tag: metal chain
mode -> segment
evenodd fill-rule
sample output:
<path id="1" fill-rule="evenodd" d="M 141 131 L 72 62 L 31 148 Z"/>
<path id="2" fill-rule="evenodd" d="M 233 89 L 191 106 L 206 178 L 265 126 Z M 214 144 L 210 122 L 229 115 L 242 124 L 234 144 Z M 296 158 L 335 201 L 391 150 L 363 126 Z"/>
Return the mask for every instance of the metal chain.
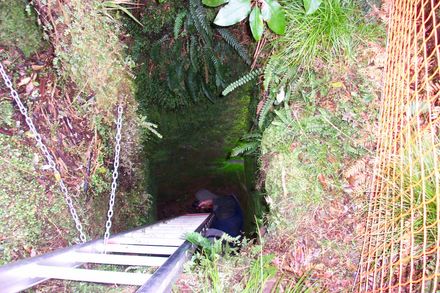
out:
<path id="1" fill-rule="evenodd" d="M 13 87 L 11 81 L 7 75 L 1 62 L 0 65 L 0 73 L 3 79 L 5 84 L 9 89 L 12 97 L 19 108 L 21 113 L 25 118 L 25 120 L 32 134 L 36 141 L 37 146 L 46 158 L 47 161 L 50 167 L 53 171 L 55 177 L 58 182 L 70 212 L 75 223 L 76 228 L 80 235 L 80 239 L 82 242 L 86 242 L 86 236 L 83 230 L 81 222 L 75 209 L 73 205 L 73 201 L 71 197 L 68 192 L 67 188 L 64 183 L 57 168 L 56 164 L 52 156 L 43 142 L 41 136 L 34 125 L 32 120 L 29 115 L 27 110 L 21 101 L 17 92 Z"/>
<path id="2" fill-rule="evenodd" d="M 110 197 L 109 202 L 109 208 L 107 214 L 107 219 L 105 227 L 106 228 L 104 236 L 104 244 L 106 245 L 110 236 L 110 231 L 112 224 L 111 220 L 114 212 L 113 207 L 115 202 L 115 198 L 117 185 L 118 172 L 121 146 L 120 147 L 121 138 L 122 118 L 123 110 L 123 106 L 120 104 L 118 107 L 118 117 L 116 123 L 117 131 L 116 129 L 115 146 L 115 150 L 114 167 L 112 177 L 112 181 Z"/>

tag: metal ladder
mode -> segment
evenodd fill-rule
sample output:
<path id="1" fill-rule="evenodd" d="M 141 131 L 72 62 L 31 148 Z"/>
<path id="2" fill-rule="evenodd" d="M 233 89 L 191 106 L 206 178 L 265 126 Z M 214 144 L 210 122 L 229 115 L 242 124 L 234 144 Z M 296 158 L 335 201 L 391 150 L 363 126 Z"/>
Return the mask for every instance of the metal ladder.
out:
<path id="1" fill-rule="evenodd" d="M 100 239 L 57 250 L 47 254 L 14 262 L 0 267 L 0 292 L 8 293 L 21 291 L 34 286 L 50 279 L 58 279 L 100 283 L 142 286 L 136 292 L 166 292 L 170 290 L 173 281 L 177 278 L 181 271 L 184 263 L 192 252 L 192 245 L 183 238 L 184 234 L 194 231 L 201 232 L 209 225 L 212 218 L 212 214 L 188 214 L 167 220 L 114 235 L 109 238 L 107 245 Z M 86 264 L 99 264 L 131 266 L 160 267 L 152 273 L 135 273 L 120 271 L 110 271 L 87 268 Z"/>

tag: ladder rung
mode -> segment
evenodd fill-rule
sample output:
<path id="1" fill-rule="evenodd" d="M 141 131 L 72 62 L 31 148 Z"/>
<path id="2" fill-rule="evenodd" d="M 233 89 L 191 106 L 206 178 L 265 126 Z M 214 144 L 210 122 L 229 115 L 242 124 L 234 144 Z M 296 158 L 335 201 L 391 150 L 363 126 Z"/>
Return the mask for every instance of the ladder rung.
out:
<path id="1" fill-rule="evenodd" d="M 152 245 L 173 246 L 179 246 L 184 243 L 185 240 L 181 239 L 164 239 L 136 238 L 132 238 L 126 237 L 128 238 L 120 237 L 116 237 L 114 238 L 110 238 L 108 241 L 109 244 L 129 244 L 148 245 Z"/>
<path id="2" fill-rule="evenodd" d="M 33 277 L 49 278 L 79 281 L 113 284 L 136 285 L 143 285 L 151 276 L 151 274 L 131 273 L 108 271 L 81 269 L 51 266 L 34 265 L 32 272 Z"/>
<path id="3" fill-rule="evenodd" d="M 170 225 L 162 224 L 153 228 L 156 230 L 156 229 L 160 230 L 164 229 L 173 230 L 171 231 L 182 229 L 179 231 L 193 231 L 199 226 L 197 225 L 180 225 L 174 224 Z"/>
<path id="4" fill-rule="evenodd" d="M 126 255 L 105 254 L 95 253 L 91 253 L 75 252 L 67 255 L 74 261 L 88 263 L 112 264 L 117 265 L 157 266 L 161 266 L 167 259 L 167 257 L 138 256 Z"/>
<path id="5" fill-rule="evenodd" d="M 185 231 L 189 231 L 189 230 L 193 231 L 200 225 L 198 224 L 179 224 L 175 223 L 177 224 L 162 224 L 158 226 L 154 227 L 154 230 L 161 229 L 166 229 L 170 230 L 183 231 L 178 229 L 184 229 Z"/>
<path id="6" fill-rule="evenodd" d="M 178 233 L 171 233 L 167 231 L 163 231 L 157 230 L 159 231 L 155 231 L 140 233 L 133 233 L 125 234 L 118 237 L 131 238 L 152 238 L 171 239 L 183 239 L 183 237 L 185 233 L 180 232 Z"/>
<path id="7" fill-rule="evenodd" d="M 178 223 L 196 224 L 200 224 L 206 219 L 193 218 L 187 219 L 178 218 L 170 220 L 157 223 L 159 224 L 163 224 Z"/>
<path id="8" fill-rule="evenodd" d="M 170 255 L 174 253 L 178 248 L 174 246 L 157 246 L 137 245 L 111 244 L 107 244 L 106 248 L 105 248 L 107 252 L 131 253 L 137 254 L 141 254 L 164 255 Z M 98 248 L 103 251 L 104 249 L 104 245 Z"/>

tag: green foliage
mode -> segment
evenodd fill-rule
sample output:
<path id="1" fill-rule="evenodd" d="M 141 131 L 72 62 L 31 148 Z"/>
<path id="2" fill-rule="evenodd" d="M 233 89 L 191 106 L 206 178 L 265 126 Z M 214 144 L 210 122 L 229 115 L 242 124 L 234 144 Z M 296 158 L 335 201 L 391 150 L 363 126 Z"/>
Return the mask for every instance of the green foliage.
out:
<path id="1" fill-rule="evenodd" d="M 391 183 L 392 187 L 389 192 L 396 198 L 401 197 L 401 201 L 388 201 L 388 209 L 393 209 L 397 211 L 396 215 L 402 215 L 393 217 L 397 223 L 401 216 L 404 221 L 414 221 L 413 228 L 416 232 L 414 238 L 417 245 L 423 245 L 425 240 L 428 247 L 438 244 L 438 228 L 435 224 L 438 218 L 438 208 L 436 198 L 437 198 L 435 177 L 437 160 L 440 156 L 440 148 L 431 146 L 440 144 L 440 139 L 427 131 L 420 135 L 418 128 L 415 124 L 412 133 L 407 137 L 417 137 L 417 139 L 407 139 L 411 142 L 404 147 L 400 156 L 393 158 L 390 164 L 391 171 L 395 174 L 396 178 L 403 178 Z M 409 233 L 410 227 L 403 228 Z M 426 231 L 426 241 L 424 235 L 421 231 Z M 390 237 L 399 237 L 396 233 Z M 417 116 L 420 110 L 416 110 Z M 421 108 L 422 106 L 415 106 Z"/>
<path id="2" fill-rule="evenodd" d="M 262 292 L 270 286 L 272 292 L 313 292 L 313 285 L 311 285 L 310 274 L 305 274 L 297 279 L 292 276 L 287 277 L 280 275 L 276 266 L 274 265 L 275 255 L 271 253 L 265 253 L 263 244 L 254 244 L 245 238 L 239 241 L 226 235 L 219 240 L 212 242 L 197 233 L 192 233 L 186 237 L 192 243 L 199 246 L 199 251 L 196 252 L 189 264 L 191 271 L 190 277 L 195 278 L 191 283 L 191 289 L 195 292 L 243 292 L 247 293 L 256 292 Z M 235 248 L 230 247 L 230 243 L 241 246 L 240 252 Z M 273 279 L 276 283 L 268 283 Z M 172 292 L 180 292 L 178 288 Z M 264 242 L 264 238 L 259 240 Z"/>
<path id="3" fill-rule="evenodd" d="M 228 26 L 233 25 L 245 19 L 249 14 L 251 10 L 251 0 L 230 0 L 227 5 L 226 5 L 220 9 L 213 23 L 220 26 Z"/>
<path id="4" fill-rule="evenodd" d="M 259 68 L 248 73 L 237 80 L 230 84 L 223 90 L 222 95 L 226 96 L 227 95 L 239 87 L 240 87 L 251 81 L 257 77 L 258 77 L 261 72 L 261 71 Z"/>
<path id="5" fill-rule="evenodd" d="M 239 156 L 256 154 L 259 150 L 261 144 L 261 140 L 262 136 L 261 133 L 250 133 L 244 136 L 243 136 L 238 146 L 237 146 L 233 149 L 231 153 L 231 157 L 235 157 Z"/>
<path id="6" fill-rule="evenodd" d="M 317 10 L 318 10 L 322 2 L 321 0 L 303 0 L 306 13 L 306 15 L 308 15 L 312 14 Z"/>
<path id="7" fill-rule="evenodd" d="M 6 100 L 4 101 L 0 101 L 0 127 L 12 127 L 14 124 L 13 116 L 14 112 L 14 109 L 11 102 Z"/>
<path id="8" fill-rule="evenodd" d="M 234 248 L 230 245 L 239 245 L 240 242 L 236 236 L 235 238 L 225 234 L 219 239 L 212 242 L 195 231 L 186 235 L 186 240 L 199 247 L 201 252 L 196 252 L 192 259 L 192 263 L 198 263 L 203 274 L 205 282 L 207 282 L 214 292 L 224 292 L 225 289 L 221 280 L 218 263 L 222 257 L 226 258 L 237 252 L 238 248 Z"/>
<path id="9" fill-rule="evenodd" d="M 212 7 L 216 7 L 229 2 L 229 0 L 202 0 L 202 3 L 207 6 Z"/>
<path id="10" fill-rule="evenodd" d="M 135 34 L 142 34 L 145 38 L 145 34 L 149 35 L 153 35 L 160 34 L 168 29 L 171 24 L 175 22 L 175 19 L 178 14 L 184 7 L 184 3 L 174 2 L 173 5 L 166 5 L 159 4 L 154 1 L 148 1 L 143 7 L 143 12 L 140 21 L 143 25 L 141 28 L 133 23 L 129 23 L 128 26 L 130 31 L 135 32 Z"/>
<path id="11" fill-rule="evenodd" d="M 184 20 L 187 14 L 187 11 L 183 10 L 184 11 L 179 12 L 175 19 L 174 28 L 173 33 L 174 31 L 174 38 L 177 39 L 178 39 L 180 32 L 184 23 Z"/>
<path id="12" fill-rule="evenodd" d="M 284 228 L 298 220 L 308 210 L 309 206 L 321 203 L 326 194 L 325 191 L 342 192 L 344 181 L 339 175 L 344 162 L 357 159 L 368 154 L 366 150 L 355 142 L 362 136 L 357 128 L 363 119 L 361 114 L 366 108 L 366 102 L 357 97 L 350 101 L 338 101 L 337 112 L 331 113 L 315 105 L 313 93 L 316 89 L 304 87 L 300 89 L 304 91 L 304 101 L 296 104 L 302 110 L 298 113 L 292 111 L 287 103 L 283 108 L 274 110 L 274 119 L 263 132 L 261 147 L 263 157 L 271 153 L 271 158 L 266 170 L 266 190 L 271 199 L 271 222 L 275 225 L 282 223 Z M 317 179 L 325 177 L 325 190 L 321 181 Z M 314 80 L 308 80 L 305 84 L 310 84 Z M 291 212 L 294 205 L 296 212 Z M 351 118 L 346 119 L 348 112 Z"/>
<path id="13" fill-rule="evenodd" d="M 0 179 L 0 231 L 0 265 L 21 258 L 28 257 L 32 254 L 41 253 L 43 248 L 59 241 L 60 236 L 69 240 L 74 239 L 73 235 L 69 233 L 75 231 L 70 221 L 70 216 L 65 208 L 64 199 L 56 187 L 46 190 L 40 183 L 38 172 L 47 167 L 43 158 L 38 153 L 33 153 L 28 146 L 20 145 L 16 138 L 0 134 L 0 171 L 2 175 Z"/>
<path id="14" fill-rule="evenodd" d="M 316 1 L 311 1 L 308 11 L 309 15 L 305 13 L 303 5 L 298 1 L 286 1 L 285 6 L 285 11 L 288 24 L 285 35 L 276 40 L 274 44 L 275 50 L 268 62 L 265 72 L 265 80 L 264 84 L 266 89 L 270 86 L 276 86 L 287 81 L 295 80 L 298 72 L 312 68 L 316 59 L 328 62 L 334 58 L 338 58 L 343 54 L 351 57 L 356 35 L 356 27 L 360 20 L 356 17 L 357 11 L 355 6 L 347 1 L 337 0 L 330 0 L 322 3 L 319 8 L 312 13 L 312 8 L 316 8 Z"/>
<path id="15" fill-rule="evenodd" d="M 133 15 L 129 10 L 131 6 L 135 7 L 137 3 L 135 3 L 130 0 L 111 0 L 109 1 L 97 2 L 97 9 L 103 11 L 107 16 L 111 18 L 113 17 L 112 15 L 107 12 L 110 11 L 120 11 L 122 12 L 129 17 L 134 21 L 140 25 L 143 26 L 141 22 L 135 17 Z"/>
<path id="16" fill-rule="evenodd" d="M 251 65 L 251 60 L 249 56 L 247 51 L 242 45 L 234 36 L 234 35 L 229 32 L 229 30 L 222 28 L 218 28 L 217 30 L 222 37 L 237 53 L 243 60 L 247 65 Z"/>
<path id="17" fill-rule="evenodd" d="M 6 46 L 17 47 L 23 52 L 26 57 L 28 57 L 42 46 L 43 42 L 42 36 L 43 36 L 42 32 L 37 24 L 37 18 L 34 11 L 27 1 L 19 0 L 0 0 L 0 45 Z"/>
<path id="18" fill-rule="evenodd" d="M 272 98 L 268 98 L 264 103 L 262 108 L 260 111 L 258 118 L 258 126 L 260 129 L 264 129 L 265 123 L 267 119 L 268 115 L 274 104 L 274 99 Z"/>
<path id="19" fill-rule="evenodd" d="M 140 70 L 137 81 L 139 93 L 147 97 L 142 103 L 149 105 L 157 105 L 164 109 L 174 110 L 205 101 L 214 102 L 220 95 L 220 91 L 225 85 L 225 79 L 234 74 L 238 67 L 228 67 L 224 60 L 234 62 L 235 54 L 223 41 L 216 41 L 216 32 L 211 27 L 210 22 L 213 16 L 204 8 L 199 0 L 190 0 L 186 9 L 177 13 L 171 32 L 167 32 L 167 25 L 164 29 L 164 33 L 151 45 L 147 56 L 142 56 L 142 60 L 147 60 Z M 221 32 L 235 49 L 245 51 L 228 32 Z M 140 35 L 136 37 L 141 41 L 146 36 Z"/>
<path id="20" fill-rule="evenodd" d="M 109 113 L 120 97 L 131 95 L 131 87 L 132 83 L 129 70 L 133 64 L 132 60 L 124 57 L 124 47 L 119 38 L 120 31 L 121 27 L 112 19 L 104 15 L 92 5 L 73 5 L 69 24 L 64 33 L 66 37 L 55 45 L 56 52 L 55 65 L 63 69 L 60 73 L 67 79 L 74 81 L 77 87 L 82 90 L 84 94 L 94 93 L 94 100 L 101 111 Z"/>
<path id="21" fill-rule="evenodd" d="M 255 40 L 258 41 L 261 39 L 264 31 L 264 27 L 263 16 L 262 16 L 260 8 L 257 6 L 253 8 L 249 17 L 249 21 L 252 34 Z"/>
<path id="22" fill-rule="evenodd" d="M 281 35 L 284 34 L 286 25 L 285 16 L 284 12 L 280 4 L 275 0 L 271 0 L 255 1 L 255 3 L 251 3 L 251 0 L 231 0 L 227 1 L 209 0 L 204 0 L 204 4 L 210 7 L 216 7 L 226 3 L 218 12 L 213 24 L 220 26 L 230 26 L 242 21 L 249 16 L 249 22 L 252 34 L 255 40 L 259 41 L 263 35 L 265 27 L 263 22 L 267 22 L 268 27 L 274 32 Z"/>
<path id="23" fill-rule="evenodd" d="M 246 282 L 246 286 L 242 292 L 261 292 L 265 289 L 266 283 L 269 279 L 274 277 L 277 273 L 277 269 L 272 263 L 275 257 L 275 254 L 268 254 L 266 255 L 260 254 L 257 259 L 253 260 L 250 266 L 249 271 Z"/>
<path id="24" fill-rule="evenodd" d="M 232 248 L 230 245 L 236 245 L 239 244 L 239 237 L 232 237 L 225 234 L 219 239 L 212 242 L 208 239 L 204 237 L 199 233 L 195 232 L 191 232 L 186 235 L 185 238 L 188 241 L 197 246 L 201 249 L 201 253 L 209 259 L 209 260 L 214 261 L 222 254 L 226 254 L 228 255 L 232 253 L 237 251 L 237 248 Z M 231 244 L 227 246 L 226 244 Z"/>
<path id="25" fill-rule="evenodd" d="M 281 6 L 277 1 L 273 0 L 264 0 L 262 6 L 262 14 L 263 18 L 267 23 L 269 28 L 275 33 L 281 35 L 285 34 L 286 24 L 285 14 Z"/>

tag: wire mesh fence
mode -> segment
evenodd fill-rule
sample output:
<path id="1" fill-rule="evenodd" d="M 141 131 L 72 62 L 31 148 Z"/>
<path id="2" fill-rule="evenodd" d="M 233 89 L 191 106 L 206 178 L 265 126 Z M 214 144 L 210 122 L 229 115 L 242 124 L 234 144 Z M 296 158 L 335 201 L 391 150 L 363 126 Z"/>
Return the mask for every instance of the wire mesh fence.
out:
<path id="1" fill-rule="evenodd" d="M 440 288 L 440 161 L 440 117 L 440 0 L 395 0 L 392 7 L 388 32 L 387 59 L 385 74 L 385 83 L 381 108 L 380 128 L 374 177 L 371 187 L 367 220 L 358 278 L 357 290 L 361 292 L 439 292 Z"/>

